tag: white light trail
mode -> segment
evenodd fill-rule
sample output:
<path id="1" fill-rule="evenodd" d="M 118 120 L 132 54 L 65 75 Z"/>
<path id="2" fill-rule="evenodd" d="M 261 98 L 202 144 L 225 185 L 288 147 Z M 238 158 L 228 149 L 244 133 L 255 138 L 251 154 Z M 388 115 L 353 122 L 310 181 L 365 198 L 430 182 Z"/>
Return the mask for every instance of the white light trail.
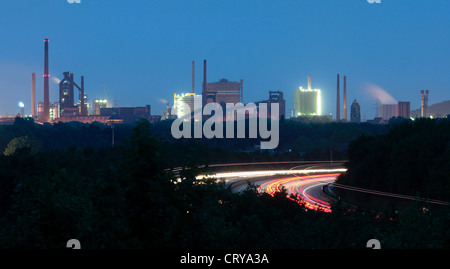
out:
<path id="1" fill-rule="evenodd" d="M 319 173 L 331 173 L 344 172 L 348 170 L 344 168 L 337 169 L 315 169 L 307 170 L 309 169 L 297 170 L 281 170 L 259 171 L 250 171 L 240 172 L 218 173 L 210 175 L 200 175 L 196 177 L 196 179 L 209 178 L 239 178 L 258 177 L 278 175 L 306 174 Z"/>

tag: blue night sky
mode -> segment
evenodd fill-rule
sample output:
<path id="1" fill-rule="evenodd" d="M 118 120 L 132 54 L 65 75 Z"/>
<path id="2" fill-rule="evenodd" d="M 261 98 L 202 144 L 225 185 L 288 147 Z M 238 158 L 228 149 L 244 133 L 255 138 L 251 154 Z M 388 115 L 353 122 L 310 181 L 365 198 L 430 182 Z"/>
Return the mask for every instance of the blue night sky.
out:
<path id="1" fill-rule="evenodd" d="M 321 88 L 323 98 L 323 114 L 336 114 L 336 74 L 347 75 L 348 107 L 355 98 L 361 103 L 363 120 L 375 117 L 375 97 L 366 89 L 369 83 L 387 91 L 396 101 L 411 101 L 411 109 L 420 108 L 420 89 L 430 89 L 429 104 L 450 100 L 450 0 L 382 0 L 382 4 L 370 4 L 365 0 L 161 0 L 81 0 L 81 4 L 70 4 L 65 0 L 1 0 L 0 5 L 0 92 L 0 115 L 14 115 L 19 112 L 18 101 L 25 102 L 25 113 L 31 113 L 31 73 L 36 72 L 36 101 L 43 101 L 44 38 L 49 38 L 50 60 L 50 102 L 58 101 L 58 85 L 52 78 L 62 78 L 62 72 L 69 71 L 75 73 L 75 81 L 79 83 L 81 74 L 85 76 L 85 87 L 89 100 L 106 95 L 101 84 L 105 84 L 109 99 L 117 99 L 117 106 L 137 106 L 152 105 L 152 114 L 161 114 L 165 106 L 160 100 L 167 100 L 173 105 L 173 94 L 191 90 L 191 63 L 196 62 L 196 89 L 200 94 L 202 78 L 202 60 L 207 59 L 209 83 L 225 78 L 233 81 L 244 80 L 244 103 L 268 99 L 268 90 L 280 90 L 284 92 L 287 110 L 293 108 L 294 89 L 300 86 L 307 87 L 307 76 L 312 75 L 312 88 Z"/>

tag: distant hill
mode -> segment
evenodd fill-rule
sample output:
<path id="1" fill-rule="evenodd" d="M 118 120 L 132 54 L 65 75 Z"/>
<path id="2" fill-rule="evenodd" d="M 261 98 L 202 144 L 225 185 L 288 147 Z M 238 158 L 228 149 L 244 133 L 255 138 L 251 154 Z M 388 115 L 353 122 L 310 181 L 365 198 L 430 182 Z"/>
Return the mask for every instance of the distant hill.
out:
<path id="1" fill-rule="evenodd" d="M 431 105 L 428 109 L 428 113 L 434 117 L 442 117 L 446 116 L 450 114 L 450 100 L 449 100 Z M 421 108 L 414 110 L 411 111 L 411 117 L 420 117 L 421 113 Z"/>

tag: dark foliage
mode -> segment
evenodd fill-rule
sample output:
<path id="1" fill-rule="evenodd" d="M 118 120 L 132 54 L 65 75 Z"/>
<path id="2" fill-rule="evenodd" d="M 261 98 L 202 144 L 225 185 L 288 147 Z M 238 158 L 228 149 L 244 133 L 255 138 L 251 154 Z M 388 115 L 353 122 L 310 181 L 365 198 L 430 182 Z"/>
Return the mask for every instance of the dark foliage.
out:
<path id="1" fill-rule="evenodd" d="M 414 121 L 404 121 L 393 126 L 387 134 L 375 136 L 363 136 L 353 141 L 348 148 L 349 159 L 348 172 L 339 177 L 338 183 L 387 192 L 402 194 L 446 201 L 450 200 L 450 119 L 429 119 L 421 118 Z"/>
<path id="2" fill-rule="evenodd" d="M 188 147 L 170 151 L 172 144 L 157 137 L 155 127 L 143 121 L 137 124 L 130 136 L 123 136 L 121 145 L 113 148 L 108 145 L 104 147 L 74 146 L 53 148 L 45 145 L 42 151 L 34 152 L 28 147 L 21 147 L 9 156 L 0 155 L 0 240 L 2 248 L 64 248 L 68 239 L 77 238 L 84 249 L 113 248 L 202 248 L 280 249 L 287 248 L 365 248 L 366 241 L 372 238 L 378 238 L 384 248 L 449 248 L 449 211 L 430 210 L 424 213 L 422 205 L 416 205 L 398 216 L 395 222 L 382 215 L 377 216 L 369 212 L 349 211 L 337 202 L 331 214 L 308 210 L 287 198 L 285 192 L 278 193 L 274 196 L 257 194 L 253 185 L 241 193 L 233 193 L 221 183 L 210 180 L 198 180 L 194 178 L 203 170 L 199 166 L 203 161 L 201 155 L 208 146 Z M 49 127 L 33 125 L 13 132 L 19 136 L 33 135 L 43 140 L 41 129 L 29 133 L 28 128 L 44 128 L 46 132 L 59 132 L 61 128 L 73 128 L 65 125 Z M 95 128 L 93 137 L 100 136 L 108 131 L 102 127 L 80 126 L 85 131 Z M 183 169 L 177 174 L 171 168 L 174 157 L 183 162 Z M 72 132 L 72 139 L 81 143 L 77 133 Z M 11 128 L 19 128 L 25 122 Z M 360 140 L 372 141 L 367 137 Z"/>

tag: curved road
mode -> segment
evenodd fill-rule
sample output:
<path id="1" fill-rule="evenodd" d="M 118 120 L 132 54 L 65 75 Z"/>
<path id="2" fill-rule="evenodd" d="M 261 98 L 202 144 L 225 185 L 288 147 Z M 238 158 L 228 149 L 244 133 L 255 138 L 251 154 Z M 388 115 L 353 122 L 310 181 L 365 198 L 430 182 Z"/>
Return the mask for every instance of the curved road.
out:
<path id="1" fill-rule="evenodd" d="M 330 198 L 327 194 L 323 192 L 323 186 L 334 182 L 337 176 L 342 172 L 347 171 L 340 165 L 331 166 L 323 162 L 309 162 L 306 164 L 293 166 L 288 170 L 267 170 L 259 169 L 255 171 L 242 171 L 235 172 L 217 173 L 208 176 L 221 179 L 225 182 L 225 185 L 230 187 L 235 192 L 243 191 L 251 184 L 257 186 L 257 190 L 261 193 L 265 192 L 272 195 L 285 188 L 289 198 L 303 204 L 307 209 L 320 210 L 326 212 L 331 212 Z M 205 177 L 205 174 L 197 177 L 200 178 Z M 269 165 L 278 164 L 278 162 L 274 162 Z M 291 196 L 292 195 L 298 199 L 293 199 Z"/>
<path id="2" fill-rule="evenodd" d="M 330 203 L 331 197 L 323 191 L 324 185 L 329 185 L 335 188 L 339 188 L 382 196 L 411 200 L 417 200 L 417 197 L 366 189 L 338 184 L 334 183 L 338 175 L 346 170 L 342 165 L 344 161 L 336 161 L 331 167 L 330 162 L 322 161 L 291 161 L 287 162 L 270 162 L 248 163 L 220 164 L 208 166 L 211 168 L 220 168 L 215 173 L 197 176 L 198 179 L 209 177 L 219 179 L 224 181 L 226 186 L 230 187 L 232 191 L 237 192 L 243 191 L 251 185 L 256 186 L 259 193 L 266 193 L 273 195 L 284 188 L 287 192 L 288 198 L 304 205 L 306 209 L 320 210 L 326 212 L 331 212 L 331 207 Z M 429 203 L 444 205 L 449 205 L 450 203 L 446 201 L 427 199 Z M 271 169 L 264 170 L 265 166 Z M 287 166 L 291 168 L 286 170 Z"/>
<path id="3" fill-rule="evenodd" d="M 272 195 L 284 188 L 285 188 L 290 199 L 294 200 L 303 204 L 308 209 L 320 210 L 326 212 L 331 212 L 330 197 L 323 192 L 323 186 L 334 182 L 336 178 L 340 173 L 331 173 L 327 174 L 316 174 L 299 176 L 270 180 L 265 182 L 259 186 L 258 191 L 268 193 Z M 290 197 L 291 195 L 298 198 L 296 200 Z"/>

